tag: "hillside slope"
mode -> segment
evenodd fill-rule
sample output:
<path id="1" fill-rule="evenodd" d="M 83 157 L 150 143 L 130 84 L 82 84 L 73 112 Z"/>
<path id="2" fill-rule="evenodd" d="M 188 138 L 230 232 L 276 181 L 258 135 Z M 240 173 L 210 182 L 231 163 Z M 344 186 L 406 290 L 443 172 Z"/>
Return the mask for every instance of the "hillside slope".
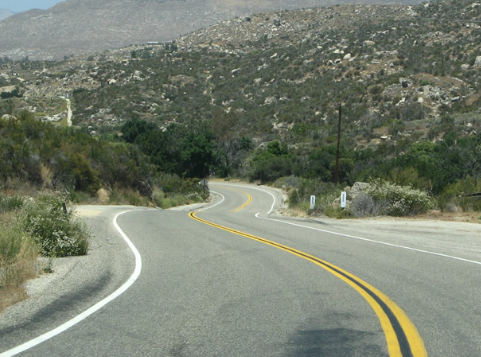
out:
<path id="1" fill-rule="evenodd" d="M 292 174 L 332 181 L 336 149 L 339 106 L 342 110 L 341 160 L 344 166 L 342 179 L 349 183 L 374 177 L 386 178 L 402 184 L 411 184 L 438 193 L 458 179 L 481 176 L 481 90 L 481 29 L 480 25 L 481 5 L 466 0 L 432 2 L 417 6 L 342 5 L 324 8 L 272 12 L 234 18 L 188 34 L 169 44 L 130 47 L 72 58 L 57 62 L 5 61 L 0 72 L 0 90 L 4 99 L 0 114 L 22 108 L 35 112 L 39 119 L 60 120 L 66 116 L 66 102 L 61 96 L 69 95 L 72 105 L 74 125 L 100 140 L 121 140 L 121 127 L 132 119 L 145 121 L 173 139 L 166 147 L 180 140 L 172 126 L 195 135 L 208 131 L 202 139 L 208 141 L 215 138 L 217 172 L 233 173 L 267 181 Z M 162 140 L 153 139 L 144 145 L 147 151 L 160 148 Z"/>

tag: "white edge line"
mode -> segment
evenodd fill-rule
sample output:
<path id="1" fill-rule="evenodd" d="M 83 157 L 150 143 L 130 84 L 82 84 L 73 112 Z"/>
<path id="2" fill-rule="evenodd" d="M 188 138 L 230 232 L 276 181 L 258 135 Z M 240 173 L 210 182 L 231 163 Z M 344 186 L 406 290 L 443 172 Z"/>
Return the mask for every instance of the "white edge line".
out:
<path id="1" fill-rule="evenodd" d="M 142 267 L 142 260 L 139 252 L 127 236 L 122 230 L 117 223 L 117 218 L 121 215 L 131 211 L 125 211 L 116 215 L 113 221 L 114 226 L 126 242 L 132 251 L 135 257 L 135 268 L 133 273 L 127 281 L 123 285 L 110 295 L 97 303 L 82 313 L 54 329 L 46 333 L 5 352 L 0 353 L 0 357 L 7 357 L 15 355 L 30 349 L 64 332 L 68 329 L 85 319 L 99 310 L 118 297 L 131 287 L 140 275 Z"/>
<path id="2" fill-rule="evenodd" d="M 430 255 L 456 260 L 477 265 L 481 265 L 481 262 L 444 254 L 406 246 L 390 243 L 379 241 L 361 237 L 354 236 L 316 228 L 275 219 L 269 218 L 260 217 L 260 213 L 258 213 L 254 216 L 259 219 L 263 219 L 277 222 L 290 225 L 322 232 L 353 239 L 369 242 L 375 244 L 379 244 L 388 246 L 417 252 Z M 276 199 L 274 195 L 268 191 L 256 187 L 252 187 L 243 185 L 228 184 L 216 183 L 212 183 L 214 184 L 228 186 L 235 186 L 239 187 L 255 189 L 269 194 L 273 197 L 274 201 L 269 212 L 267 214 L 273 213 L 272 212 L 275 205 Z"/>
<path id="3" fill-rule="evenodd" d="M 198 212 L 204 211 L 212 208 L 220 204 L 225 200 L 225 195 L 224 197 L 221 193 L 211 190 L 209 191 L 218 195 L 222 198 L 220 202 L 216 202 L 218 203 L 212 205 L 198 210 Z M 1 354 L 0 357 L 2 357 Z"/>
<path id="4" fill-rule="evenodd" d="M 331 234 L 346 237 L 352 239 L 360 240 L 376 244 L 378 244 L 409 250 L 431 255 L 452 259 L 474 264 L 481 265 L 481 262 L 476 261 L 453 256 L 429 251 L 395 244 L 370 239 L 351 235 L 344 234 L 312 227 L 302 225 L 275 219 L 270 218 L 266 218 L 260 217 L 258 212 L 255 216 L 259 219 L 263 219 L 277 222 L 290 225 L 313 230 L 317 231 Z"/>

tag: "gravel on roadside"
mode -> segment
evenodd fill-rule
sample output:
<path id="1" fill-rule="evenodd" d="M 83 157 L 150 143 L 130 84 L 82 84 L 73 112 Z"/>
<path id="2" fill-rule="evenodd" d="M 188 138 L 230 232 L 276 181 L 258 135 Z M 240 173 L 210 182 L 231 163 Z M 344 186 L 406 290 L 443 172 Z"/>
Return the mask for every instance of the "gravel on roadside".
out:
<path id="1" fill-rule="evenodd" d="M 52 273 L 43 273 L 37 279 L 33 279 L 26 283 L 25 287 L 29 298 L 6 309 L 0 314 L 0 352 L 12 348 L 20 341 L 24 342 L 54 328 L 78 315 L 109 295 L 124 283 L 130 276 L 134 269 L 134 256 L 121 236 L 112 224 L 115 215 L 121 212 L 140 208 L 126 206 L 80 206 L 75 209 L 78 216 L 85 220 L 92 234 L 88 254 L 84 256 L 57 258 L 52 260 Z"/>

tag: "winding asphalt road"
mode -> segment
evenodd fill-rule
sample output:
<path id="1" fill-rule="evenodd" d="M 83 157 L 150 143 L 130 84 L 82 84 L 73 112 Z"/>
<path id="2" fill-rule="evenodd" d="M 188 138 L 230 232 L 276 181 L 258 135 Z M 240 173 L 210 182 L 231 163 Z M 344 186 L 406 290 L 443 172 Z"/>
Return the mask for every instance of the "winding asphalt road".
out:
<path id="1" fill-rule="evenodd" d="M 40 313 L 19 328 L 0 329 L 0 357 L 14 355 L 12 348 L 34 339 L 21 356 L 368 356 L 481 356 L 481 308 L 479 301 L 481 290 L 481 225 L 433 222 L 378 220 L 311 220 L 283 217 L 274 213 L 281 203 L 279 192 L 268 188 L 240 184 L 212 183 L 211 190 L 217 199 L 204 207 L 167 210 L 120 208 L 99 209 L 87 219 L 99 235 L 109 239 L 109 249 L 115 249 L 106 260 L 117 269 L 101 280 L 93 281 L 87 293 L 78 292 L 58 305 L 53 301 L 49 307 L 52 314 Z M 99 301 L 105 302 L 77 323 L 40 343 L 34 338 L 75 317 Z M 114 218 L 119 231 L 115 233 L 112 224 Z M 130 248 L 123 239 L 134 244 Z M 65 313 L 59 313 L 59 305 Z"/>

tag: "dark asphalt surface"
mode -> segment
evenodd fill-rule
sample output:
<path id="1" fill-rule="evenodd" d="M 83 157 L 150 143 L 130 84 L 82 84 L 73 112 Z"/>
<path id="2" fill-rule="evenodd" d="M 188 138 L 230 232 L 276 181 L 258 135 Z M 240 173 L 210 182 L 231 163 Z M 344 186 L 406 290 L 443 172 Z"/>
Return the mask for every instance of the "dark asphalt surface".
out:
<path id="1" fill-rule="evenodd" d="M 119 217 L 118 224 L 138 249 L 142 258 L 142 274 L 129 290 L 94 314 L 65 332 L 21 354 L 30 356 L 388 356 L 386 337 L 376 314 L 364 298 L 345 282 L 319 266 L 297 256 L 262 243 L 190 219 L 186 208 L 177 210 L 136 209 Z M 406 314 L 418 330 L 430 356 L 481 356 L 481 309 L 478 303 L 481 286 L 479 278 L 481 253 L 479 225 L 448 227 L 381 221 L 311 221 L 268 214 L 276 196 L 276 205 L 281 204 L 278 195 L 267 188 L 227 186 L 213 183 L 212 190 L 223 195 L 224 201 L 217 200 L 218 205 L 197 214 L 200 218 L 282 244 L 318 257 L 345 270 L 375 287 L 394 301 Z M 112 228 L 109 219 L 124 208 L 107 208 L 87 218 L 101 241 L 108 241 L 107 268 L 98 269 L 109 274 L 90 279 L 83 296 L 74 294 L 57 305 L 54 301 L 35 318 L 33 327 L 28 322 L 0 331 L 0 352 L 50 329 L 57 321 L 65 321 L 70 315 L 115 290 L 133 272 L 133 256 Z M 248 205 L 237 211 L 247 200 L 247 192 L 253 199 Z M 432 251 L 446 256 L 433 255 Z"/>

